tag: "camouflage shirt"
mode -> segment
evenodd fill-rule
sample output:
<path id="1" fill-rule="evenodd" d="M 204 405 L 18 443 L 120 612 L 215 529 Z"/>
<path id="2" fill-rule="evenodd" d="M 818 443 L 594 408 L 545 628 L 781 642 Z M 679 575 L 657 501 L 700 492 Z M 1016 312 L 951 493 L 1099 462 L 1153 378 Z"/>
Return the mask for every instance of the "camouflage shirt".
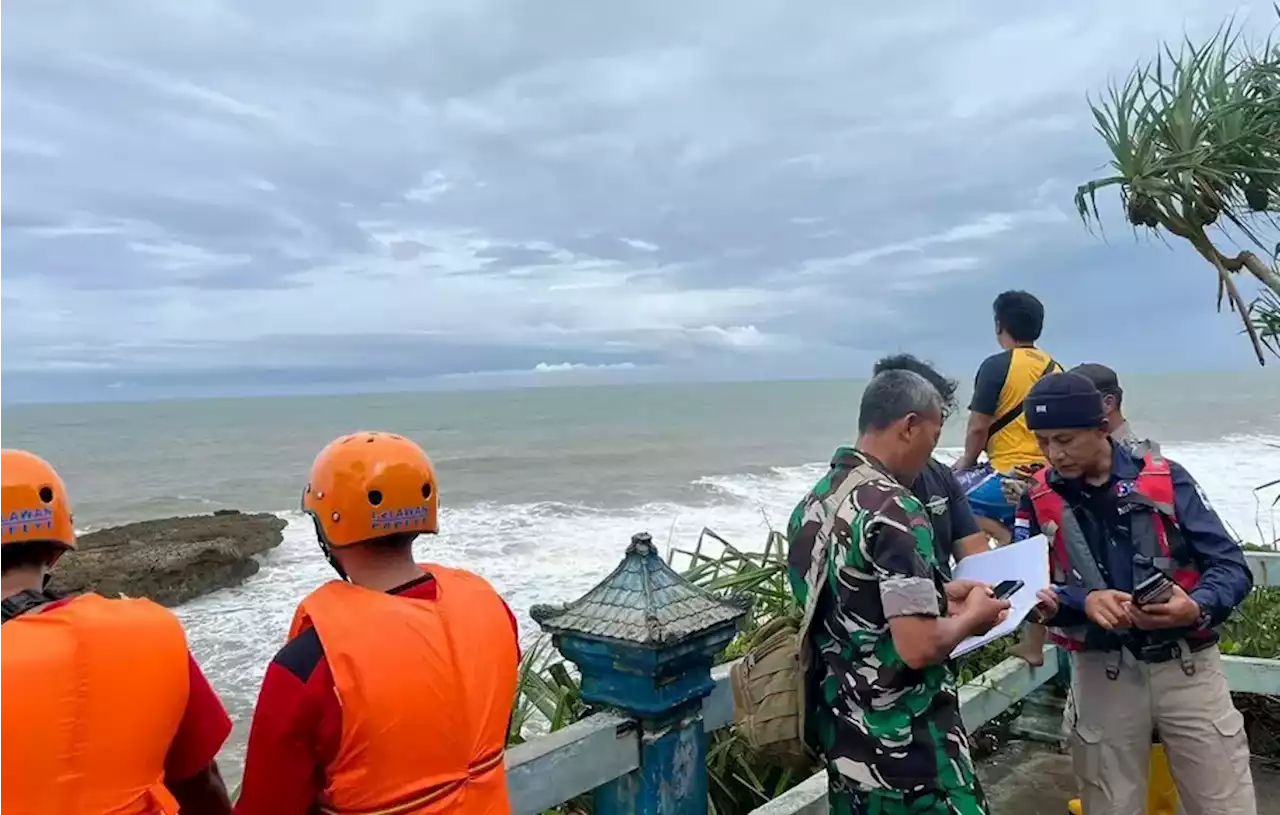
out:
<path id="1" fill-rule="evenodd" d="M 874 459 L 849 447 L 837 450 L 829 471 L 793 511 L 788 528 L 788 572 L 792 588 L 802 606 L 811 591 L 805 577 L 819 552 L 814 549 L 828 511 L 836 511 L 819 604 L 810 632 L 814 651 L 809 735 L 827 760 L 829 772 L 847 787 L 887 799 L 964 798 L 972 804 L 953 811 L 985 812 L 960 715 L 955 676 L 947 664 L 911 670 L 898 654 L 887 624 L 895 616 L 946 614 L 946 597 L 935 560 L 931 524 L 922 504 Z M 826 505 L 851 471 L 864 464 L 875 466 L 877 478 L 855 489 L 841 507 Z"/>
<path id="2" fill-rule="evenodd" d="M 1160 451 L 1159 445 L 1150 440 L 1139 438 L 1126 421 L 1110 433 L 1112 440 L 1126 449 L 1132 457 L 1142 459 L 1148 451 L 1158 455 Z"/>

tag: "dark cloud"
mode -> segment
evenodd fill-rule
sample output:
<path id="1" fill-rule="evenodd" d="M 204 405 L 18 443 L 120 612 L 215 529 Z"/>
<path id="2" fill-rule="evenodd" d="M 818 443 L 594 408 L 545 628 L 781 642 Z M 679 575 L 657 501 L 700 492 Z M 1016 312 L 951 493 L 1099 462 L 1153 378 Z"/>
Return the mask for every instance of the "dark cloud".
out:
<path id="1" fill-rule="evenodd" d="M 407 365 L 416 384 L 543 373 L 576 377 L 780 375 L 855 367 L 879 349 L 907 347 L 970 369 L 989 348 L 989 299 L 1002 288 L 1029 287 L 1045 297 L 1059 354 L 1106 344 L 1094 322 L 1098 302 L 1155 304 L 1202 334 L 1177 333 L 1170 357 L 1213 367 L 1247 355 L 1230 320 L 1208 314 L 1210 277 L 1191 253 L 1132 243 L 1117 219 L 1110 245 L 1085 231 L 1070 209 L 1070 193 L 1105 160 L 1083 97 L 1167 38 L 1211 31 L 1232 9 L 1212 0 L 1091 2 L 1049 9 L 1008 0 L 868 8 L 838 3 L 559 4 L 558 13 L 512 0 L 370 3 L 123 0 L 112 4 L 9 3 L 5 8 L 3 266 L 5 399 L 144 388 L 149 393 L 283 386 L 374 386 Z M 1152 368 L 1148 325 L 1116 316 L 1112 356 Z M 1239 9 L 1250 31 L 1271 25 L 1270 9 Z"/>

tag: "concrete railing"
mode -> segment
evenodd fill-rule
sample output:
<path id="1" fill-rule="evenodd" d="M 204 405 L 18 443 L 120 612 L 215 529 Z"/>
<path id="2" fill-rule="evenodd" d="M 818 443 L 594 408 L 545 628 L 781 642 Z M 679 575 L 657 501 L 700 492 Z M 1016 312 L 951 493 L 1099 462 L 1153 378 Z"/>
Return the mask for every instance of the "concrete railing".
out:
<path id="1" fill-rule="evenodd" d="M 628 718 L 601 712 L 558 731 L 511 748 L 507 754 L 508 781 L 515 815 L 535 815 L 638 768 L 640 734 Z M 1059 668 L 1054 646 L 1047 646 L 1045 665 L 1033 669 L 1020 659 L 1010 658 L 962 688 L 960 699 L 963 718 L 969 730 L 979 728 L 1055 676 Z M 714 668 L 715 687 L 702 703 L 702 727 L 709 732 L 727 726 L 732 721 L 733 703 L 728 677 L 732 663 Z"/>
<path id="2" fill-rule="evenodd" d="M 515 815 L 534 815 L 629 775 L 640 777 L 642 748 L 653 737 L 636 720 L 620 714 L 599 713 L 560 730 L 509 749 L 506 760 L 511 800 Z M 1010 658 L 960 688 L 962 718 L 970 732 L 981 727 L 1055 677 L 1059 671 L 1061 652 L 1053 646 L 1046 646 L 1044 666 L 1032 668 L 1018 658 Z M 1242 692 L 1280 695 L 1280 660 L 1226 656 L 1223 666 L 1231 689 Z M 819 773 L 777 798 L 752 811 L 757 815 L 783 815 L 826 812 L 826 773 Z M 733 702 L 728 678 L 730 663 L 712 669 L 713 687 L 701 702 L 700 713 L 694 716 L 704 733 L 720 729 L 732 722 Z M 1280 553 L 1248 553 L 1258 586 L 1280 587 Z M 672 807 L 659 804 L 632 809 L 608 807 L 609 811 L 635 811 L 663 815 L 705 812 L 705 801 Z M 636 801 L 646 798 L 641 790 L 637 790 Z"/>

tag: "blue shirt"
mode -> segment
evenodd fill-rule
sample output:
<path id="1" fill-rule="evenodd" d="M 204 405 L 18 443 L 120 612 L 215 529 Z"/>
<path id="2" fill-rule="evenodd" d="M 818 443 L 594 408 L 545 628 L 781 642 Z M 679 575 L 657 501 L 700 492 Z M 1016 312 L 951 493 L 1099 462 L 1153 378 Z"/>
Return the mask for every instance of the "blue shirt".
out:
<path id="1" fill-rule="evenodd" d="M 1231 537 L 1218 515 L 1207 503 L 1197 483 L 1182 466 L 1166 458 L 1172 476 L 1177 523 L 1201 576 L 1190 596 L 1209 616 L 1211 626 L 1223 623 L 1253 588 L 1253 578 L 1240 545 Z M 1055 471 L 1048 474 L 1049 484 L 1063 497 L 1075 515 L 1110 588 L 1132 592 L 1134 550 L 1127 516 L 1118 513 L 1115 483 L 1136 479 L 1143 468 L 1143 460 L 1128 453 L 1123 446 L 1113 444 L 1112 474 L 1106 485 L 1090 486 L 1081 479 L 1062 479 Z M 1060 598 L 1060 610 L 1050 623 L 1057 626 L 1075 626 L 1089 623 L 1084 611 L 1085 588 L 1076 586 L 1054 586 Z M 1028 494 L 1023 496 L 1016 511 L 1014 540 L 1023 540 L 1041 532 Z"/>

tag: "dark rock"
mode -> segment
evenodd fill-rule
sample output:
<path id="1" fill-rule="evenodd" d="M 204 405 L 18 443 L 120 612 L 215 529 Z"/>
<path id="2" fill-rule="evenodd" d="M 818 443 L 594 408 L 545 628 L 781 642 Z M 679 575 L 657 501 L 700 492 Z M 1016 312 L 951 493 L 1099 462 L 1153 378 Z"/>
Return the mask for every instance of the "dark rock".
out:
<path id="1" fill-rule="evenodd" d="M 93 591 L 111 597 L 123 594 L 134 597 L 147 597 L 168 606 L 177 605 L 218 589 L 237 585 L 259 569 L 256 557 L 281 543 L 285 520 L 269 514 L 250 514 L 223 510 L 212 515 L 171 518 L 141 522 L 84 534 L 78 537 L 78 550 L 64 555 L 55 566 L 50 588 L 63 592 Z"/>

